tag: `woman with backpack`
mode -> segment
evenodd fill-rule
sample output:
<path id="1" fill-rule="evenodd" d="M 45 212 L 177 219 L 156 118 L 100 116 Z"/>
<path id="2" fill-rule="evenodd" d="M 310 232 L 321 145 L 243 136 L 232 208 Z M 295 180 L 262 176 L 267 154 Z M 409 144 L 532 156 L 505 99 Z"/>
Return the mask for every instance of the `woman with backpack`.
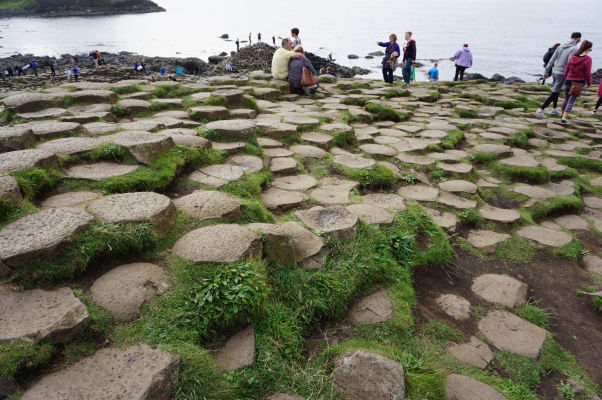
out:
<path id="1" fill-rule="evenodd" d="M 288 80 L 290 84 L 292 93 L 308 96 L 318 88 L 318 85 L 316 77 L 316 72 L 313 66 L 307 57 L 300 58 L 291 58 L 289 66 L 289 71 Z M 300 44 L 292 50 L 296 53 L 304 53 L 304 49 Z"/>
<path id="2" fill-rule="evenodd" d="M 393 83 L 393 73 L 396 69 L 398 65 L 398 60 L 401 50 L 397 42 L 397 35 L 392 33 L 389 37 L 389 42 L 377 42 L 377 45 L 386 48 L 384 57 L 382 61 L 382 66 L 383 78 L 386 83 Z"/>
<path id="3" fill-rule="evenodd" d="M 565 79 L 565 100 L 562 107 L 562 111 L 561 124 L 567 124 L 567 118 L 573 107 L 577 99 L 581 95 L 582 91 L 585 86 L 591 86 L 592 80 L 592 59 L 588 55 L 592 50 L 593 45 L 591 41 L 584 40 L 577 52 L 570 58 L 566 68 Z"/>

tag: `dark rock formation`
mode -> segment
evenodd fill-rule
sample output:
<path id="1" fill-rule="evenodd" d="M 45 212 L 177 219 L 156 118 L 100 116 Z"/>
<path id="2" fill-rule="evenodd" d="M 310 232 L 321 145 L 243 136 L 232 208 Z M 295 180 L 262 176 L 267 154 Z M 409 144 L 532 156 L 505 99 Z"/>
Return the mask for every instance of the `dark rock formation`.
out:
<path id="1" fill-rule="evenodd" d="M 86 16 L 136 13 L 162 12 L 166 10 L 150 0 L 33 0 L 24 3 L 13 8 L 0 8 L 0 18 L 11 17 L 51 17 L 74 16 Z"/>
<path id="2" fill-rule="evenodd" d="M 602 69 L 599 69 L 593 73 L 592 78 L 593 83 L 597 83 L 596 84 L 600 83 L 601 80 L 602 82 Z"/>

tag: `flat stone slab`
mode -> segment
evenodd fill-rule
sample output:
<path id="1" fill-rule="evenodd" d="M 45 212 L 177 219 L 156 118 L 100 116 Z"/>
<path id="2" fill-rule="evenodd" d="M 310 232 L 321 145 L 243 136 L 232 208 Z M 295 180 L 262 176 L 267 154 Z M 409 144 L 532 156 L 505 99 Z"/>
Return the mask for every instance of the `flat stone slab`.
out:
<path id="1" fill-rule="evenodd" d="M 545 340 L 547 331 L 509 312 L 498 310 L 491 310 L 487 315 L 478 322 L 478 328 L 496 348 L 514 353 L 535 359 L 537 358 Z"/>
<path id="2" fill-rule="evenodd" d="M 447 172 L 450 172 L 460 174 L 466 174 L 472 171 L 473 170 L 473 166 L 468 164 L 464 164 L 460 163 L 456 164 L 452 164 L 439 162 L 438 167 Z"/>
<path id="3" fill-rule="evenodd" d="M 30 112 L 34 112 L 53 107 L 56 102 L 54 97 L 48 94 L 36 93 L 21 93 L 16 95 L 8 96 L 1 100 L 7 109 L 12 110 L 18 113 Z"/>
<path id="4" fill-rule="evenodd" d="M 381 289 L 374 293 L 358 300 L 352 305 L 349 311 L 349 319 L 354 324 L 368 324 L 384 322 L 390 319 L 393 313 L 393 307 L 390 298 L 386 289 Z"/>
<path id="5" fill-rule="evenodd" d="M 459 180 L 451 180 L 447 181 L 444 181 L 439 184 L 439 189 L 449 192 L 476 193 L 477 185 L 467 181 Z"/>
<path id="6" fill-rule="evenodd" d="M 164 293 L 171 286 L 168 276 L 164 270 L 154 264 L 146 263 L 134 263 L 119 266 L 106 273 L 97 279 L 90 288 L 92 298 L 97 304 L 110 312 L 115 319 L 123 321 L 129 321 L 138 317 L 140 307 L 155 297 Z"/>
<path id="7" fill-rule="evenodd" d="M 215 131 L 222 135 L 233 138 L 247 139 L 251 134 L 255 133 L 256 126 L 256 122 L 246 119 L 234 119 L 230 120 L 223 120 L 212 122 L 205 125 L 205 129 Z"/>
<path id="8" fill-rule="evenodd" d="M 10 175 L 0 174 L 0 199 L 4 200 L 15 201 L 21 201 L 22 197 L 18 183 L 16 179 Z"/>
<path id="9" fill-rule="evenodd" d="M 334 157 L 333 162 L 336 164 L 346 168 L 355 169 L 374 169 L 376 165 L 376 161 L 372 159 L 368 159 L 363 157 L 359 155 L 349 154 L 342 154 Z"/>
<path id="10" fill-rule="evenodd" d="M 448 315 L 453 318 L 457 320 L 465 320 L 470 318 L 470 302 L 464 298 L 460 296 L 453 294 L 443 294 L 436 299 L 436 302 L 443 311 Z"/>
<path id="11" fill-rule="evenodd" d="M 83 90 L 79 91 L 71 92 L 67 95 L 78 101 L 83 102 L 96 102 L 100 103 L 105 102 L 114 102 L 118 97 L 116 93 L 110 90 L 101 90 L 103 89 L 95 90 L 90 89 L 88 90 Z"/>
<path id="12" fill-rule="evenodd" d="M 476 201 L 457 196 L 448 192 L 442 191 L 438 197 L 437 202 L 452 207 L 459 209 L 473 209 L 477 207 L 477 203 Z"/>
<path id="13" fill-rule="evenodd" d="M 561 247 L 571 242 L 573 239 L 571 235 L 565 232 L 554 230 L 539 226 L 526 226 L 517 231 L 517 234 L 527 239 L 538 248 L 547 247 Z"/>
<path id="14" fill-rule="evenodd" d="M 264 150 L 264 155 L 271 158 L 278 157 L 289 157 L 294 155 L 295 154 L 291 151 L 287 149 L 283 148 L 269 148 Z"/>
<path id="15" fill-rule="evenodd" d="M 242 261 L 260 255 L 262 247 L 260 238 L 257 234 L 246 228 L 236 225 L 223 224 L 204 227 L 192 231 L 186 234 L 175 243 L 172 250 L 173 253 L 185 259 L 200 263 L 212 263 L 235 262 Z"/>
<path id="16" fill-rule="evenodd" d="M 494 358 L 494 354 L 486 343 L 483 342 L 474 336 L 472 336 L 469 343 L 458 344 L 454 344 L 447 347 L 445 350 L 457 360 L 465 364 L 481 369 L 485 369 Z"/>
<path id="17" fill-rule="evenodd" d="M 277 123 L 270 123 L 266 125 L 261 125 L 262 130 L 264 135 L 276 138 L 285 138 L 294 134 L 297 132 L 297 126 L 292 124 L 276 122 Z"/>
<path id="18" fill-rule="evenodd" d="M 390 212 L 385 209 L 378 206 L 371 205 L 367 204 L 354 204 L 346 207 L 350 212 L 368 224 L 375 224 L 390 225 L 393 221 L 393 216 Z"/>
<path id="19" fill-rule="evenodd" d="M 283 122 L 286 123 L 295 125 L 303 127 L 308 127 L 315 126 L 320 124 L 320 120 L 316 118 L 303 116 L 295 116 L 291 115 L 284 118 Z"/>
<path id="20" fill-rule="evenodd" d="M 584 218 L 578 215 L 564 215 L 566 216 L 561 216 L 555 219 L 556 223 L 566 229 L 573 230 L 586 230 L 590 227 L 588 221 Z"/>
<path id="21" fill-rule="evenodd" d="M 537 200 L 542 200 L 557 197 L 558 195 L 557 193 L 549 189 L 538 186 L 526 185 L 522 184 L 510 189 L 517 193 L 522 194 Z"/>
<path id="22" fill-rule="evenodd" d="M 324 149 L 328 149 L 332 143 L 333 137 L 327 134 L 318 132 L 306 132 L 301 135 L 301 140 L 312 144 Z"/>
<path id="23" fill-rule="evenodd" d="M 436 200 L 439 194 L 439 190 L 431 187 L 419 185 L 415 185 L 411 186 L 405 186 L 400 188 L 397 193 L 403 198 L 411 200 L 420 201 L 424 201 L 428 202 Z"/>
<path id="24" fill-rule="evenodd" d="M 153 132 L 160 128 L 161 124 L 155 120 L 147 120 L 141 119 L 143 120 L 138 120 L 130 122 L 122 123 L 119 124 L 119 128 L 123 130 L 130 131 L 138 131 Z"/>
<path id="25" fill-rule="evenodd" d="M 481 153 L 497 155 L 507 155 L 512 154 L 512 148 L 506 145 L 489 143 L 485 143 L 483 144 L 479 144 L 473 147 L 472 150 L 473 153 Z"/>
<path id="26" fill-rule="evenodd" d="M 190 217 L 204 220 L 211 219 L 222 219 L 228 222 L 235 222 L 240 218 L 242 209 L 242 201 L 232 198 L 223 192 L 215 191 L 197 190 L 191 194 L 182 197 L 174 201 L 175 205 L 179 208 L 182 213 Z"/>
<path id="27" fill-rule="evenodd" d="M 113 144 L 125 147 L 134 157 L 137 161 L 147 165 L 151 165 L 153 158 L 158 155 L 165 153 L 175 145 L 174 141 L 172 137 L 149 133 L 149 132 L 127 131 L 116 134 L 112 138 Z"/>
<path id="28" fill-rule="evenodd" d="M 159 349 L 154 349 L 145 344 L 140 344 L 121 349 L 117 348 L 106 348 L 63 369 L 45 376 L 26 391 L 21 399 L 26 400 L 55 400 L 76 399 L 99 400 L 112 399 L 165 400 L 171 398 L 173 390 L 178 381 L 180 358 Z"/>
<path id="29" fill-rule="evenodd" d="M 229 117 L 229 112 L 227 108 L 222 106 L 198 106 L 190 109 L 190 115 L 194 118 L 200 120 L 206 119 L 209 120 L 215 120 L 224 119 Z"/>
<path id="30" fill-rule="evenodd" d="M 277 174 L 289 174 L 297 172 L 297 163 L 295 159 L 287 157 L 275 157 L 270 162 L 270 172 Z"/>
<path id="31" fill-rule="evenodd" d="M 296 191 L 285 190 L 272 187 L 262 193 L 261 197 L 262 201 L 268 209 L 284 211 L 288 210 L 297 206 L 309 198 L 304 194 Z"/>
<path id="32" fill-rule="evenodd" d="M 21 150 L 31 146 L 35 141 L 35 136 L 30 126 L 18 126 L 6 126 L 0 127 L 0 152 L 16 150 Z"/>
<path id="33" fill-rule="evenodd" d="M 486 230 L 474 230 L 469 232 L 467 239 L 470 244 L 476 248 L 486 253 L 494 253 L 498 244 L 506 240 L 510 239 L 510 235 L 495 232 Z"/>
<path id="34" fill-rule="evenodd" d="M 61 208 L 48 209 L 29 215 L 9 224 L 0 230 L 0 260 L 9 267 L 18 267 L 34 260 L 54 255 L 75 238 L 79 232 L 89 226 L 93 219 L 91 215 L 84 211 L 76 208 L 61 207 Z"/>
<path id="35" fill-rule="evenodd" d="M 264 166 L 263 161 L 260 157 L 244 155 L 230 157 L 224 164 L 234 165 L 239 167 L 246 173 L 253 173 L 261 171 Z"/>
<path id="36" fill-rule="evenodd" d="M 358 350 L 345 355 L 336 362 L 333 377 L 335 389 L 347 400 L 392 400 L 405 398 L 404 368 L 399 364 L 392 360 L 376 354 Z"/>
<path id="37" fill-rule="evenodd" d="M 379 144 L 365 144 L 360 146 L 359 145 L 359 149 L 367 154 L 385 156 L 394 156 L 398 152 L 391 147 Z"/>
<path id="38" fill-rule="evenodd" d="M 488 385 L 471 377 L 456 374 L 452 374 L 447 377 L 447 379 L 445 388 L 446 394 L 445 400 L 507 400 L 507 398 L 495 389 Z"/>
<path id="39" fill-rule="evenodd" d="M 58 165 L 58 161 L 56 157 L 53 153 L 39 149 L 27 149 L 25 150 L 11 151 L 0 154 L 0 171 L 12 172 L 16 172 L 31 168 L 56 168 Z"/>
<path id="40" fill-rule="evenodd" d="M 56 154 L 75 155 L 93 150 L 102 144 L 104 140 L 100 138 L 92 138 L 72 137 L 70 138 L 64 138 L 51 140 L 43 143 L 37 146 L 37 149 Z"/>
<path id="41" fill-rule="evenodd" d="M 43 208 L 73 207 L 90 201 L 98 198 L 102 195 L 100 193 L 88 191 L 78 191 L 76 192 L 68 192 L 56 195 L 49 197 L 43 201 L 40 205 Z"/>
<path id="42" fill-rule="evenodd" d="M 426 156 L 416 155 L 404 153 L 401 153 L 396 156 L 396 158 L 403 163 L 413 164 L 420 165 L 430 165 L 435 164 L 436 160 L 430 157 Z"/>
<path id="43" fill-rule="evenodd" d="M 13 343 L 24 342 L 37 343 L 43 340 L 62 342 L 67 341 L 87 326 L 90 320 L 88 312 L 85 306 L 73 293 L 71 289 L 65 288 L 49 291 L 37 289 L 21 291 L 12 290 L 7 287 L 0 287 L 0 343 Z"/>
<path id="44" fill-rule="evenodd" d="M 176 213 L 175 207 L 167 196 L 152 192 L 134 192 L 108 196 L 97 199 L 87 206 L 87 210 L 97 218 L 107 222 L 150 222 L 155 228 L 159 235 L 164 235 L 172 228 L 175 223 Z"/>
<path id="45" fill-rule="evenodd" d="M 219 186 L 225 184 L 229 182 L 238 180 L 242 178 L 244 174 L 244 170 L 240 167 L 236 165 L 226 164 L 215 164 L 204 167 L 197 171 L 205 175 L 216 179 L 221 182 L 220 185 L 210 185 L 213 186 Z M 188 177 L 193 180 L 198 180 L 193 177 L 194 173 Z M 206 182 L 198 181 L 204 183 Z"/>
<path id="46" fill-rule="evenodd" d="M 272 187 L 279 189 L 293 191 L 304 191 L 309 189 L 317 185 L 318 181 L 310 175 L 301 174 L 303 175 L 294 175 L 275 178 L 272 183 Z"/>
<path id="47" fill-rule="evenodd" d="M 314 231 L 322 232 L 339 239 L 348 239 L 355 236 L 358 217 L 343 207 L 339 206 L 333 206 L 325 208 L 321 206 L 317 206 L 307 210 L 298 210 L 295 214 L 308 228 Z"/>
<path id="48" fill-rule="evenodd" d="M 582 198 L 586 206 L 592 208 L 597 208 L 602 209 L 602 199 L 595 197 L 587 196 Z"/>
<path id="49" fill-rule="evenodd" d="M 371 205 L 386 209 L 393 212 L 397 212 L 404 211 L 406 208 L 403 197 L 395 194 L 379 193 L 371 193 L 364 196 L 363 199 L 364 204 Z"/>
<path id="50" fill-rule="evenodd" d="M 125 175 L 133 172 L 138 169 L 138 165 L 129 165 L 107 162 L 101 162 L 99 163 L 89 164 L 83 165 L 79 165 L 72 167 L 67 170 L 67 177 L 75 179 L 81 179 L 97 181 L 113 177 Z"/>
<path id="51" fill-rule="evenodd" d="M 144 100 L 136 99 L 125 99 L 117 101 L 116 105 L 121 107 L 135 111 L 147 111 L 151 109 L 152 103 L 148 101 Z"/>
<path id="52" fill-rule="evenodd" d="M 481 298 L 489 302 L 501 304 L 511 308 L 517 307 L 526 304 L 527 300 L 527 293 L 528 289 L 526 284 L 518 280 L 507 275 L 491 274 L 486 274 L 476 277 L 471 287 L 472 292 Z"/>
<path id="53" fill-rule="evenodd" d="M 432 218 L 434 223 L 440 227 L 447 230 L 451 232 L 455 232 L 457 223 L 457 219 L 456 215 L 450 212 L 444 212 L 437 210 L 429 208 L 425 208 L 425 210 L 430 217 Z"/>
<path id="54" fill-rule="evenodd" d="M 583 266 L 585 267 L 587 271 L 593 273 L 597 274 L 602 275 L 602 258 L 599 257 L 595 255 L 585 255 L 582 259 Z"/>
<path id="55" fill-rule="evenodd" d="M 537 167 L 540 163 L 533 156 L 526 154 L 516 156 L 512 157 L 501 160 L 500 163 L 506 165 L 510 166 L 523 167 Z"/>
<path id="56" fill-rule="evenodd" d="M 256 357 L 255 340 L 255 335 L 254 330 L 250 325 L 241 331 L 232 336 L 225 344 L 223 348 L 218 351 L 215 360 L 222 370 L 227 371 L 231 371 L 246 367 L 250 367 L 254 365 Z"/>
<path id="57" fill-rule="evenodd" d="M 292 152 L 296 155 L 303 157 L 312 158 L 321 158 L 325 157 L 328 153 L 324 150 L 318 147 L 309 145 L 297 145 L 289 147 Z"/>
<path id="58" fill-rule="evenodd" d="M 323 204 L 334 205 L 346 204 L 350 203 L 349 194 L 352 189 L 358 185 L 357 182 L 339 179 L 335 177 L 328 177 L 320 180 L 321 186 L 310 193 L 311 197 L 316 201 Z"/>
<path id="59" fill-rule="evenodd" d="M 479 208 L 479 214 L 484 218 L 493 221 L 501 222 L 506 223 L 511 223 L 516 221 L 520 219 L 520 215 L 517 211 L 509 209 L 504 209 L 495 207 L 488 205 Z"/>
<path id="60" fill-rule="evenodd" d="M 82 132 L 83 129 L 81 123 L 71 122 L 62 122 L 51 120 L 49 121 L 43 121 L 29 124 L 33 132 L 37 137 L 44 138 L 50 138 L 60 136 L 64 136 L 73 135 Z"/>

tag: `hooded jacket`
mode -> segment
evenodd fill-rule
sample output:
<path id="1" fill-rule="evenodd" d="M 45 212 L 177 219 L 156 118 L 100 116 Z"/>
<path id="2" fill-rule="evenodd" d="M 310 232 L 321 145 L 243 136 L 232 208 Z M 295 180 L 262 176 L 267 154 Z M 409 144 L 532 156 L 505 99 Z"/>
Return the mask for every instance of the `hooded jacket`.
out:
<path id="1" fill-rule="evenodd" d="M 566 67 L 570 58 L 578 50 L 577 43 L 572 40 L 558 47 L 558 48 L 554 53 L 547 66 L 545 72 L 545 74 L 549 76 L 553 74 L 557 74 L 564 75 L 566 71 Z"/>
<path id="2" fill-rule="evenodd" d="M 455 60 L 455 65 L 468 68 L 472 67 L 473 61 L 472 53 L 468 47 L 463 47 L 461 50 L 457 51 L 453 57 L 454 62 Z"/>
<path id="3" fill-rule="evenodd" d="M 591 69 L 592 67 L 592 61 L 591 57 L 587 56 L 572 56 L 569 61 L 566 70 L 566 81 L 585 81 L 589 85 L 591 85 L 592 77 Z"/>

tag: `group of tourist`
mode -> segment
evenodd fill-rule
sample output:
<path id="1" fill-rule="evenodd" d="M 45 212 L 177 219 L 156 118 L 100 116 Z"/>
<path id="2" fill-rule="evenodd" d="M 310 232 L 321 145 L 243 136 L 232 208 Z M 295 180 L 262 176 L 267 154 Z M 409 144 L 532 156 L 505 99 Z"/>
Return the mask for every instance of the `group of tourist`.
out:
<path id="1" fill-rule="evenodd" d="M 541 118 L 547 118 L 544 111 L 551 103 L 553 107 L 550 114 L 560 117 L 560 122 L 566 125 L 568 116 L 572 110 L 576 101 L 581 95 L 584 88 L 592 85 L 592 59 L 588 54 L 593 50 L 593 42 L 586 40 L 582 41 L 582 33 L 574 32 L 565 44 L 555 44 L 544 56 L 544 66 L 545 70 L 541 80 L 542 85 L 549 76 L 553 77 L 552 91 L 535 114 Z M 602 103 L 602 81 L 598 90 L 599 98 L 592 113 L 596 114 Z M 557 107 L 560 95 L 563 90 L 565 98 L 560 111 Z"/>
<path id="2" fill-rule="evenodd" d="M 281 38 L 281 47 L 274 52 L 271 69 L 273 78 L 281 80 L 287 80 L 290 85 L 292 93 L 308 95 L 316 91 L 319 86 L 316 78 L 317 74 L 311 62 L 305 57 L 304 50 L 302 46 L 298 28 L 291 29 L 291 38 Z"/>

